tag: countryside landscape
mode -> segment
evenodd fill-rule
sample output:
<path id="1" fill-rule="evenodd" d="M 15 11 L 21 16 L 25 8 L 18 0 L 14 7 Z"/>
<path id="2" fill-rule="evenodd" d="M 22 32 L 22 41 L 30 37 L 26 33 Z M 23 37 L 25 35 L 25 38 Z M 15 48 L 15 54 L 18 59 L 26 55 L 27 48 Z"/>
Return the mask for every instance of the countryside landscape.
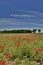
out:
<path id="1" fill-rule="evenodd" d="M 43 0 L 0 0 L 0 65 L 43 65 Z"/>

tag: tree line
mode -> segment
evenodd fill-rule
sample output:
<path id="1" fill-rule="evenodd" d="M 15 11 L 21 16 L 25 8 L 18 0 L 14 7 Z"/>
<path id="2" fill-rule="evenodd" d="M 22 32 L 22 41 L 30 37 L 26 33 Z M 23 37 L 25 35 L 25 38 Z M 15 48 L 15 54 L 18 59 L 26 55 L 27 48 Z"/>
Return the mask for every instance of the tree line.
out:
<path id="1" fill-rule="evenodd" d="M 36 33 L 37 29 L 32 29 L 34 30 L 6 30 L 0 31 L 0 33 Z M 41 31 L 41 29 L 38 29 L 39 34 Z"/>
<path id="2" fill-rule="evenodd" d="M 22 29 L 24 30 L 6 30 L 0 31 L 0 33 L 36 33 L 37 29 L 30 30 L 26 30 Z M 39 34 L 41 31 L 41 29 L 38 29 Z"/>

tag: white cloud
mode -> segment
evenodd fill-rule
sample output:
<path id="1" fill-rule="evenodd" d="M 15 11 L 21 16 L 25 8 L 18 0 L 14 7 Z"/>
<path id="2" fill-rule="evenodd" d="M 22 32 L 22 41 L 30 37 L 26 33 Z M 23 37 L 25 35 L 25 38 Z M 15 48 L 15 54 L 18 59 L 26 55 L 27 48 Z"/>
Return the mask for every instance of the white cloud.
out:
<path id="1" fill-rule="evenodd" d="M 11 25 L 15 26 L 13 25 L 20 26 L 18 25 L 25 26 L 23 25 L 28 26 L 30 25 L 31 27 L 31 25 L 35 27 L 39 27 L 37 26 L 42 27 L 43 27 L 43 26 L 42 22 L 41 24 L 36 22 L 29 22 L 22 20 L 22 21 L 18 19 L 9 18 L 7 19 L 1 19 L 0 21 L 0 25 Z"/>
<path id="2" fill-rule="evenodd" d="M 43 12 L 34 11 L 30 11 L 29 9 L 29 11 L 23 10 L 15 10 L 13 14 L 12 12 L 10 15 L 10 17 L 15 17 L 26 18 L 34 20 L 38 20 L 36 21 L 40 20 L 43 20 Z M 16 12 L 18 13 L 15 13 Z M 20 13 L 19 14 L 19 12 L 20 12 Z"/>
<path id="3" fill-rule="evenodd" d="M 12 14 L 9 16 L 18 17 L 25 17 L 27 18 L 32 17 L 36 17 L 33 15 L 21 14 L 20 15 L 16 14 Z"/>

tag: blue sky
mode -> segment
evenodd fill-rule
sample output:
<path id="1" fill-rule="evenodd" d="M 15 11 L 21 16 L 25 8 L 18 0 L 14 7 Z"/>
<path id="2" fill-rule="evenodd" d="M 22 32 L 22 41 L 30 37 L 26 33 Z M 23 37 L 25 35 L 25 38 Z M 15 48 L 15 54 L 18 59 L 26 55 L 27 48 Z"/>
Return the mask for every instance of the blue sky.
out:
<path id="1" fill-rule="evenodd" d="M 29 29 L 38 28 L 39 30 L 39 28 L 43 30 L 43 0 L 0 0 L 0 29 L 21 29 L 19 28 L 24 29 L 22 28 Z"/>

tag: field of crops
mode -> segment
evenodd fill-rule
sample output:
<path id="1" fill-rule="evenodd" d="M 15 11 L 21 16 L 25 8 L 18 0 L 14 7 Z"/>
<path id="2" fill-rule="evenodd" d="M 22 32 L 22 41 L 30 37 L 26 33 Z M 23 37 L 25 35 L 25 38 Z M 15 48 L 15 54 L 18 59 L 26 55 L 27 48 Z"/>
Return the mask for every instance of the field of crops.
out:
<path id="1" fill-rule="evenodd" d="M 0 34 L 0 65 L 43 65 L 43 34 Z"/>

